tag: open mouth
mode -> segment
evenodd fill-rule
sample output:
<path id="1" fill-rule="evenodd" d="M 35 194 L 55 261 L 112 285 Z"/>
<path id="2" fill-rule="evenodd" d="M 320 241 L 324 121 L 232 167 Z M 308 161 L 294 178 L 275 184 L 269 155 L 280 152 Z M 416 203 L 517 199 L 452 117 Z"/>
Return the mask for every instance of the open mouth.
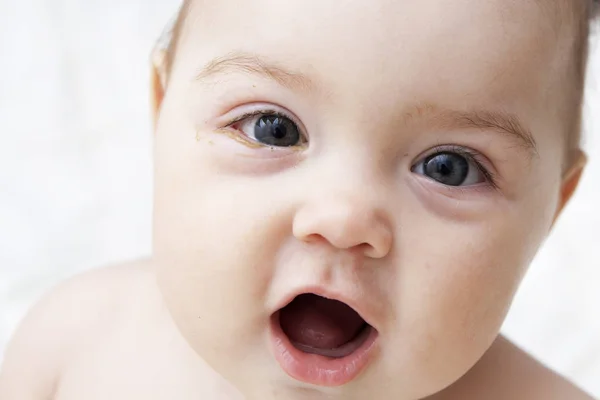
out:
<path id="1" fill-rule="evenodd" d="M 366 366 L 378 332 L 370 325 L 351 307 L 341 301 L 325 298 L 309 292 L 298 296 L 291 302 L 273 315 L 272 321 L 275 355 L 285 372 L 294 378 L 308 383 L 325 386 L 339 386 L 353 380 Z"/>
<path id="2" fill-rule="evenodd" d="M 331 300 L 312 294 L 304 294 L 297 297 L 288 305 L 280 311 L 279 319 L 282 330 L 288 337 L 292 345 L 301 351 L 333 358 L 340 358 L 348 356 L 358 349 L 367 337 L 365 334 L 370 327 L 358 313 L 346 304 L 336 300 Z"/>

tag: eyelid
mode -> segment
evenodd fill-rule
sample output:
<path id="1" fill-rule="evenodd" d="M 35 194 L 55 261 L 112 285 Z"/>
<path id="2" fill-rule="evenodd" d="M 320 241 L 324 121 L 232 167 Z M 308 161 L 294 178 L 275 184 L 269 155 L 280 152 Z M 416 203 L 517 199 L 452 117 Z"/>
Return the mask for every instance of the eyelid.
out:
<path id="1" fill-rule="evenodd" d="M 256 111 L 242 115 L 227 125 L 227 128 L 234 130 L 236 135 L 241 136 L 246 140 L 259 147 L 268 147 L 273 150 L 296 149 L 305 149 L 308 142 L 308 138 L 301 125 L 292 119 L 289 115 L 279 112 L 264 110 L 256 110 Z M 247 120 L 252 120 L 258 117 L 263 117 L 266 116 L 275 116 L 278 118 L 285 118 L 295 125 L 300 135 L 299 143 L 289 146 L 278 146 L 261 142 L 247 133 L 246 133 L 244 129 L 235 127 L 235 125 L 241 123 L 245 124 Z"/>
<path id="2" fill-rule="evenodd" d="M 454 144 L 449 145 L 438 145 L 428 150 L 417 158 L 418 162 L 413 163 L 412 169 L 416 165 L 432 155 L 443 152 L 456 153 L 466 158 L 475 165 L 484 176 L 488 185 L 494 189 L 498 189 L 498 183 L 497 174 L 493 165 L 482 153 L 467 147 Z M 467 190 L 466 187 L 459 187 L 463 190 Z M 477 185 L 473 185 L 468 187 L 469 189 Z"/>
<path id="3" fill-rule="evenodd" d="M 307 130 L 304 125 L 296 115 L 283 107 L 267 103 L 258 103 L 250 105 L 251 109 L 235 117 L 227 117 L 228 114 L 237 114 L 233 111 L 245 106 L 238 106 L 229 111 L 224 118 L 227 122 L 222 125 L 221 128 L 225 128 L 242 121 L 245 119 L 253 117 L 257 115 L 278 115 L 290 119 L 293 123 L 297 125 L 301 133 L 308 142 L 308 135 Z"/>

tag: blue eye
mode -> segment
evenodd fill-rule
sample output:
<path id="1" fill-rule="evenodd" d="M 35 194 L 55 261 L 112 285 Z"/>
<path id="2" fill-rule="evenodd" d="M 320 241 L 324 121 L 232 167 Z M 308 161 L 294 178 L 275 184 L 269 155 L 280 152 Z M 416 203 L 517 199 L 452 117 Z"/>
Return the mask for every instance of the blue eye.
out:
<path id="1" fill-rule="evenodd" d="M 427 177 L 447 186 L 466 186 L 478 184 L 486 181 L 486 174 L 481 166 L 469 156 L 467 156 L 452 152 L 440 152 L 427 157 L 414 166 L 412 170 L 416 173 Z"/>
<path id="2" fill-rule="evenodd" d="M 265 115 L 258 118 L 254 127 L 254 137 L 260 142 L 269 145 L 284 147 L 294 146 L 298 144 L 301 136 L 298 128 L 292 121 L 284 117 L 273 115 Z"/>
<path id="3" fill-rule="evenodd" d="M 281 147 L 291 147 L 303 145 L 304 139 L 296 123 L 284 115 L 264 112 L 259 112 L 253 114 L 244 116 L 230 126 L 234 126 L 245 135 L 252 140 L 268 146 Z"/>

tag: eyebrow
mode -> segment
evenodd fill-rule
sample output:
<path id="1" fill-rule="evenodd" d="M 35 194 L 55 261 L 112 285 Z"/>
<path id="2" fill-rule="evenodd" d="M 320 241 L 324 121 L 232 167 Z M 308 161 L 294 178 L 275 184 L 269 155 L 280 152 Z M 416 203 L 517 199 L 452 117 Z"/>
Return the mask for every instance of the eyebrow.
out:
<path id="1" fill-rule="evenodd" d="M 426 103 L 413 106 L 404 115 L 404 120 L 406 124 L 413 120 L 421 120 L 426 119 L 443 129 L 470 129 L 491 130 L 506 135 L 515 141 L 533 157 L 538 155 L 537 143 L 531 132 L 516 115 L 505 111 L 476 110 L 470 111 L 463 111 L 447 109 L 442 109 L 431 103 Z M 244 73 L 266 77 L 293 91 L 314 91 L 318 86 L 306 75 L 286 68 L 279 64 L 258 55 L 244 52 L 235 51 L 214 59 L 201 68 L 195 77 L 196 81 L 206 81 L 216 76 L 231 73 Z"/>
<path id="2" fill-rule="evenodd" d="M 198 81 L 205 81 L 215 76 L 230 73 L 244 73 L 266 77 L 291 90 L 309 91 L 317 87 L 313 81 L 307 76 L 299 72 L 293 71 L 263 57 L 245 52 L 232 52 L 223 56 L 215 58 L 204 66 L 194 78 Z"/>
<path id="3" fill-rule="evenodd" d="M 442 128 L 467 129 L 491 130 L 507 136 L 528 152 L 531 157 L 537 157 L 539 154 L 536 140 L 530 130 L 524 125 L 516 114 L 503 111 L 479 110 L 465 111 L 451 110 L 445 109 L 440 111 L 433 111 L 433 120 Z M 431 111 L 436 107 L 430 106 Z"/>

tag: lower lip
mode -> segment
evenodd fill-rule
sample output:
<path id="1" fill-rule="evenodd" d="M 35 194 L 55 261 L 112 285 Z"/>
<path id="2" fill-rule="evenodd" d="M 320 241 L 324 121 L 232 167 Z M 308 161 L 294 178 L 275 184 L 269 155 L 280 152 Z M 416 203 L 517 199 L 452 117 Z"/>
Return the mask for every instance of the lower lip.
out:
<path id="1" fill-rule="evenodd" d="M 279 321 L 279 313 L 271 318 L 271 342 L 275 357 L 283 370 L 291 377 L 299 381 L 313 385 L 331 387 L 342 386 L 354 380 L 368 365 L 373 355 L 378 334 L 374 328 L 369 327 L 370 332 L 360 347 L 351 354 L 341 358 L 329 358 L 324 356 L 302 352 L 292 345 L 289 339 L 282 330 Z"/>

